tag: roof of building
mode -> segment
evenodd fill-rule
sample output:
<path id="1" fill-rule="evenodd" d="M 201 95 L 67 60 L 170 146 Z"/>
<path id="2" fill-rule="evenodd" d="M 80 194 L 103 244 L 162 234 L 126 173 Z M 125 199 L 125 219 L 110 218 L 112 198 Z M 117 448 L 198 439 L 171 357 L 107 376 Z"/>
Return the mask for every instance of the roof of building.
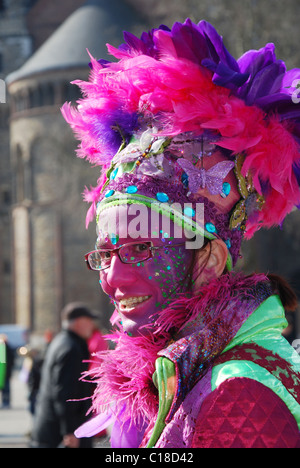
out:
<path id="1" fill-rule="evenodd" d="M 140 30 L 144 26 L 137 13 L 122 0 L 89 0 L 71 14 L 32 56 L 17 70 L 9 75 L 6 80 L 8 84 L 31 76 L 49 71 L 81 67 L 86 68 L 89 61 L 87 50 L 96 58 L 103 58 L 107 57 L 106 43 L 117 45 L 123 41 L 123 30 L 129 30 L 134 32 L 138 25 L 141 25 Z"/>

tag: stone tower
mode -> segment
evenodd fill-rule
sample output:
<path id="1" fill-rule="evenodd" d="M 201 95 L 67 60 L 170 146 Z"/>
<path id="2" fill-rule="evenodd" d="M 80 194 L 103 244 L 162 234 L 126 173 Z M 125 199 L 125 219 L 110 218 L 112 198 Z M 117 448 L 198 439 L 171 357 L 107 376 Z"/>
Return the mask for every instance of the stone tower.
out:
<path id="1" fill-rule="evenodd" d="M 5 77 L 14 70 L 22 65 L 32 53 L 32 42 L 26 26 L 25 17 L 31 2 L 29 0 L 26 2 L 19 0 L 8 0 L 0 2 L 0 322 L 5 323 L 10 322 L 12 318 L 13 303 L 12 290 L 12 260 L 13 254 L 11 246 L 11 205 L 12 201 L 11 178 L 10 156 L 9 147 L 9 99 L 5 82 Z"/>
<path id="2" fill-rule="evenodd" d="M 75 101 L 79 97 L 78 88 L 69 82 L 75 79 L 87 79 L 89 58 L 86 49 L 98 58 L 106 56 L 106 41 L 117 45 L 122 39 L 122 28 L 133 30 L 138 20 L 131 10 L 121 1 L 92 0 L 85 3 L 72 14 L 65 21 L 20 69 L 8 76 L 7 81 L 11 104 L 10 143 L 11 165 L 14 176 L 13 181 L 14 203 L 12 211 L 14 264 L 14 295 L 16 322 L 37 331 L 47 328 L 58 329 L 60 324 L 59 312 L 68 301 L 83 300 L 97 310 L 104 326 L 106 322 L 108 304 L 99 287 L 97 275 L 89 275 L 82 258 L 86 251 L 92 250 L 95 242 L 95 227 L 85 230 L 85 216 L 87 208 L 81 196 L 85 186 L 94 185 L 98 174 L 84 161 L 77 159 L 74 154 L 76 142 L 72 133 L 60 114 L 60 107 L 66 101 Z"/>

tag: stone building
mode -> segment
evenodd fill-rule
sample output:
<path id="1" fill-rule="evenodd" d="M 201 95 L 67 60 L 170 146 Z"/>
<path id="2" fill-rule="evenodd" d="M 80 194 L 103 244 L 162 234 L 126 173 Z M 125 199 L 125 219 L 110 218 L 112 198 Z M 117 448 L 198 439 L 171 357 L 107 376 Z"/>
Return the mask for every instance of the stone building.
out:
<path id="1" fill-rule="evenodd" d="M 113 12 L 111 4 L 103 1 L 88 1 L 71 14 L 22 66 L 6 78 L 10 99 L 10 155 L 12 175 L 12 230 L 14 314 L 16 322 L 36 331 L 41 331 L 46 328 L 58 329 L 60 324 L 59 312 L 66 303 L 75 300 L 82 300 L 98 311 L 105 327 L 107 318 L 107 300 L 100 291 L 97 275 L 89 275 L 83 260 L 84 253 L 92 249 L 95 242 L 95 227 L 85 230 L 85 218 L 87 205 L 83 203 L 81 194 L 86 184 L 95 184 L 98 175 L 89 165 L 75 157 L 75 140 L 72 132 L 61 116 L 60 107 L 66 101 L 75 101 L 80 97 L 78 87 L 69 83 L 75 79 L 87 79 L 89 71 L 88 65 L 89 57 L 86 49 L 96 56 L 107 55 L 104 41 L 99 40 L 99 32 L 112 43 L 121 41 L 121 29 Z M 120 4 L 119 9 L 123 24 L 129 29 L 134 28 L 131 11 Z"/>
<path id="2" fill-rule="evenodd" d="M 88 72 L 86 47 L 97 57 L 104 57 L 106 53 L 105 42 L 117 44 L 122 40 L 122 30 L 129 30 L 135 33 L 163 23 L 171 26 L 175 20 L 184 21 L 187 16 L 197 23 L 201 18 L 210 21 L 226 39 L 226 44 L 233 55 L 239 57 L 246 49 L 263 47 L 267 42 L 275 42 L 278 57 L 286 61 L 288 68 L 300 67 L 299 30 L 299 10 L 297 0 L 287 0 L 283 3 L 278 0 L 246 0 L 239 2 L 232 0 L 126 0 L 63 0 L 7 0 L 0 3 L 0 78 L 7 76 L 7 104 L 0 106 L 0 323 L 16 321 L 38 331 L 59 326 L 59 311 L 63 304 L 74 299 L 86 299 L 99 313 L 105 327 L 109 325 L 104 318 L 108 303 L 100 292 L 97 277 L 86 270 L 82 260 L 83 254 L 93 246 L 95 238 L 93 225 L 87 232 L 83 226 L 87 206 L 83 202 L 80 194 L 86 185 L 94 184 L 96 175 L 87 163 L 74 157 L 76 142 L 70 130 L 61 117 L 59 108 L 64 101 L 78 98 L 77 87 L 68 84 L 71 80 L 87 77 Z M 299 212 L 294 212 L 288 218 L 281 229 L 258 233 L 249 243 L 240 262 L 247 270 L 270 271 L 282 274 L 292 281 L 300 296 L 300 271 Z"/>
<path id="3" fill-rule="evenodd" d="M 0 1 L 0 118 L 0 322 L 4 323 L 11 322 L 13 317 L 12 257 L 13 255 L 11 243 L 12 230 L 11 229 L 11 212 L 12 194 L 11 185 L 12 175 L 10 163 L 9 134 L 9 98 L 4 80 L 6 75 L 22 65 L 32 52 L 31 39 L 26 26 L 25 17 L 30 5 L 25 5 L 25 1 Z"/>

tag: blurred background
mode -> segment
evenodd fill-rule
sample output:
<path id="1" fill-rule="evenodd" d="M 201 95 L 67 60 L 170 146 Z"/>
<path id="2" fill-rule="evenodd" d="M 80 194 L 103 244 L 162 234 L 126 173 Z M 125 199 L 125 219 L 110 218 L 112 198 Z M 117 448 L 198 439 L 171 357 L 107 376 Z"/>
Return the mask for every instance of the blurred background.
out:
<path id="1" fill-rule="evenodd" d="M 85 217 L 88 206 L 81 200 L 84 187 L 95 184 L 98 174 L 87 162 L 77 159 L 74 154 L 77 143 L 71 131 L 60 114 L 60 107 L 64 102 L 78 99 L 78 89 L 69 81 L 87 78 L 89 73 L 87 48 L 96 58 L 105 58 L 107 41 L 117 47 L 123 40 L 122 30 L 129 30 L 138 35 L 144 30 L 163 24 L 171 26 L 175 20 L 184 21 L 188 16 L 195 22 L 205 19 L 213 24 L 224 38 L 225 44 L 235 59 L 249 49 L 259 49 L 269 42 L 275 42 L 278 58 L 285 61 L 288 69 L 300 66 L 299 28 L 300 20 L 299 0 L 244 0 L 239 2 L 232 0 L 90 0 L 1 0 L 0 5 L 0 131 L 0 324 L 7 335 L 7 325 L 12 324 L 19 329 L 19 338 L 28 330 L 34 335 L 43 335 L 46 329 L 56 333 L 60 327 L 60 311 L 66 303 L 77 300 L 84 301 L 98 313 L 101 330 L 108 330 L 112 307 L 100 289 L 97 274 L 87 271 L 83 259 L 84 253 L 93 249 L 96 237 L 94 224 L 85 230 Z M 238 264 L 249 272 L 258 271 L 278 273 L 288 279 L 300 298 L 300 211 L 291 213 L 282 228 L 259 233 L 243 247 L 243 257 Z M 300 335 L 297 314 L 293 314 L 290 319 L 289 338 L 291 342 Z"/>

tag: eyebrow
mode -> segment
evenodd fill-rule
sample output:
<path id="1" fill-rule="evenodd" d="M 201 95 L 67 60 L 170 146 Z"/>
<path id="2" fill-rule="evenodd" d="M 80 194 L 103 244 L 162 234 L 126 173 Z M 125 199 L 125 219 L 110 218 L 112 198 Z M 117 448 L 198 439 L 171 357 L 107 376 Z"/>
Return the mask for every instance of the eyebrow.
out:
<path id="1" fill-rule="evenodd" d="M 106 240 L 101 240 L 95 244 L 95 249 L 97 250 L 101 249 L 102 250 L 113 250 L 123 245 L 127 242 L 123 242 L 117 246 L 118 242 L 115 244 L 112 243 L 110 239 Z"/>

